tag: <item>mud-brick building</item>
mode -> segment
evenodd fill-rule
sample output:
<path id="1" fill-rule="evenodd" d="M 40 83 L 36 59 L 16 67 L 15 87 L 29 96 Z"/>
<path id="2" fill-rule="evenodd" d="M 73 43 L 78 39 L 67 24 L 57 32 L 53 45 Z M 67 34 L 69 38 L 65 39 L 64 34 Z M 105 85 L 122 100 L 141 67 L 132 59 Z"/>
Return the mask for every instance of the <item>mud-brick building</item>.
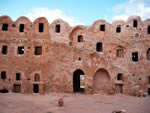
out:
<path id="1" fill-rule="evenodd" d="M 76 92 L 82 92 L 88 94 L 101 92 L 110 94 L 121 93 L 130 95 L 137 94 L 146 94 L 150 95 L 150 19 L 142 21 L 139 16 L 130 16 L 127 21 L 115 21 L 111 24 L 103 20 L 97 20 L 90 26 L 84 26 L 80 25 L 73 27 L 61 19 L 56 20 L 50 24 L 45 17 L 37 18 L 33 23 L 26 17 L 21 17 L 14 21 L 13 22 L 9 16 L 1 16 L 0 19 L 0 91 L 10 91 L 18 93 L 41 93 L 41 94 L 49 92 L 65 92 L 69 93 Z"/>

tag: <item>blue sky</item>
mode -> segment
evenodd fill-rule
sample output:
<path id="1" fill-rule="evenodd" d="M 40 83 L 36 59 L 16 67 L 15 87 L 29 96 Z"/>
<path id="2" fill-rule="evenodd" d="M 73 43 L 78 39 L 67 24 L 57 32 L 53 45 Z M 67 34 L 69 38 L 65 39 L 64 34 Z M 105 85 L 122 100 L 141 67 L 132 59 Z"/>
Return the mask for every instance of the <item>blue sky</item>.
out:
<path id="1" fill-rule="evenodd" d="M 126 20 L 130 15 L 138 15 L 142 17 L 142 19 L 145 19 L 150 18 L 150 0 L 0 0 L 0 15 L 8 15 L 15 21 L 18 17 L 22 16 L 26 16 L 30 18 L 31 22 L 32 21 L 36 18 L 41 16 L 45 16 L 48 20 L 50 23 L 57 18 L 61 18 L 69 23 L 69 24 L 74 25 L 80 24 L 89 25 L 93 24 L 93 22 L 99 19 L 104 19 L 109 22 L 111 23 L 113 20 L 120 19 Z"/>

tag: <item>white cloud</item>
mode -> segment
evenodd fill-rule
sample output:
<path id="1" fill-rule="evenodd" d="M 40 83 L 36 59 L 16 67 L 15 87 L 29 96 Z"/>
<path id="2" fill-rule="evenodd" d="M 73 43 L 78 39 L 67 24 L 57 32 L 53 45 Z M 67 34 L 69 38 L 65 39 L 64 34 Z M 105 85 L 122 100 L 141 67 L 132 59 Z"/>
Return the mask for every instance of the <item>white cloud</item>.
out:
<path id="1" fill-rule="evenodd" d="M 118 20 L 122 19 L 123 20 L 127 20 L 128 17 L 132 15 L 136 15 L 141 16 L 142 19 L 144 20 L 148 18 L 150 18 L 150 6 L 148 6 L 148 0 L 129 0 L 126 2 L 121 4 L 117 4 L 114 8 L 115 12 L 120 14 L 117 14 L 119 15 L 114 16 L 113 20 Z"/>
<path id="2" fill-rule="evenodd" d="M 35 8 L 32 10 L 33 11 L 25 15 L 26 16 L 32 21 L 34 21 L 36 18 L 41 17 L 46 17 L 49 22 L 50 23 L 54 21 L 56 19 L 60 18 L 65 21 L 69 23 L 69 24 L 73 26 L 81 24 L 83 24 L 74 18 L 74 17 L 66 15 L 62 10 L 58 9 L 50 10 L 52 9 L 44 8 Z"/>

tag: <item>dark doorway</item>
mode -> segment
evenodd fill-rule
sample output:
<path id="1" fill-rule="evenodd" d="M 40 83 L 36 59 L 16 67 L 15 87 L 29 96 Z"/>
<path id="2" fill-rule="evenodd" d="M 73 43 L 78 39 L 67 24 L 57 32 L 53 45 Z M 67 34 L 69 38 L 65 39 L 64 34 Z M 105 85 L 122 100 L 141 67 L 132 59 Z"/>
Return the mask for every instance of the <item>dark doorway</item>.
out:
<path id="1" fill-rule="evenodd" d="M 38 84 L 34 84 L 33 87 L 33 92 L 35 93 L 39 93 L 39 85 Z"/>
<path id="2" fill-rule="evenodd" d="M 116 84 L 115 87 L 115 92 L 118 93 L 122 93 L 122 86 L 124 85 L 120 84 Z"/>
<path id="3" fill-rule="evenodd" d="M 18 93 L 22 92 L 21 91 L 21 84 L 14 84 L 13 87 L 13 92 Z"/>
<path id="4" fill-rule="evenodd" d="M 74 72 L 73 77 L 73 92 L 82 92 L 83 94 L 84 90 L 84 87 L 81 87 L 80 80 L 80 79 L 82 75 L 83 77 L 84 73 L 82 70 L 78 69 Z"/>
<path id="5" fill-rule="evenodd" d="M 2 89 L 1 88 L 0 93 L 8 93 L 10 92 L 6 89 Z"/>

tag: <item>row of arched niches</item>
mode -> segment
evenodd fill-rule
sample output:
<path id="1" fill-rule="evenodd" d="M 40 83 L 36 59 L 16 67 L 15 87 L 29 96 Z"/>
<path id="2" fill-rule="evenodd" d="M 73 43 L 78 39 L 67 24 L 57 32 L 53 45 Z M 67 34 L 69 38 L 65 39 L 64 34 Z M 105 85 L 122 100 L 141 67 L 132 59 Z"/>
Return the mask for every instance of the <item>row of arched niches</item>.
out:
<path id="1" fill-rule="evenodd" d="M 98 20 L 94 22 L 91 26 L 87 26 L 79 25 L 72 27 L 66 22 L 60 19 L 57 19 L 50 24 L 46 18 L 45 17 L 41 17 L 34 20 L 34 22 L 31 22 L 28 18 L 23 16 L 14 21 L 8 16 L 0 16 L 0 38 L 28 38 L 26 39 L 34 38 L 39 39 L 37 38 L 44 39 L 48 39 L 57 41 L 64 42 L 71 44 L 76 44 L 82 42 L 87 42 L 87 41 L 92 43 L 93 41 L 97 42 L 98 41 L 103 42 L 101 41 L 116 40 L 137 39 L 142 39 L 149 38 L 150 36 L 150 19 L 146 19 L 143 22 L 139 16 L 130 16 L 126 22 L 121 20 L 112 22 L 112 24 L 109 23 L 104 20 Z"/>

